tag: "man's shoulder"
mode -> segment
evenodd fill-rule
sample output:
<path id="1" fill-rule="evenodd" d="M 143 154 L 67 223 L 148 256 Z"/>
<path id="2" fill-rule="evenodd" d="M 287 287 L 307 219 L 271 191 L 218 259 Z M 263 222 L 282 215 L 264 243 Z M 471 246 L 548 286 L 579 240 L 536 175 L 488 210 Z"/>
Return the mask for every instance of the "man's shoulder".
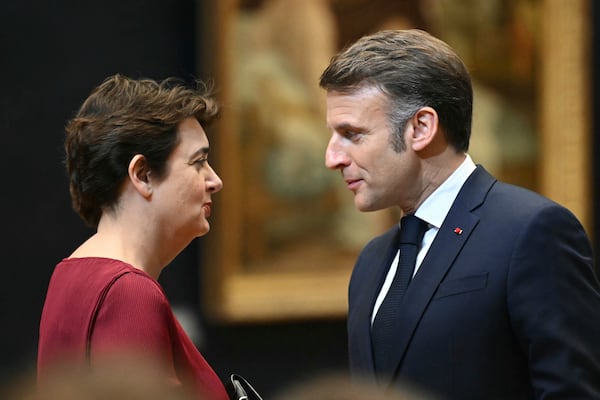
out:
<path id="1" fill-rule="evenodd" d="M 399 225 L 395 224 L 385 232 L 372 238 L 364 247 L 361 253 L 380 252 L 384 251 L 390 242 L 393 241 L 394 237 L 398 231 L 398 226 Z"/>
<path id="2" fill-rule="evenodd" d="M 498 202 L 503 202 L 511 206 L 519 208 L 539 209 L 548 207 L 555 208 L 565 208 L 553 200 L 529 188 L 524 187 L 501 181 L 497 181 L 491 189 L 487 197 Z"/>
<path id="3" fill-rule="evenodd" d="M 482 206 L 505 207 L 513 207 L 516 209 L 537 209 L 549 207 L 564 208 L 554 201 L 530 188 L 499 180 L 490 174 L 483 167 L 479 166 L 478 167 L 464 185 L 458 197 L 463 201 L 481 196 L 483 201 Z"/>

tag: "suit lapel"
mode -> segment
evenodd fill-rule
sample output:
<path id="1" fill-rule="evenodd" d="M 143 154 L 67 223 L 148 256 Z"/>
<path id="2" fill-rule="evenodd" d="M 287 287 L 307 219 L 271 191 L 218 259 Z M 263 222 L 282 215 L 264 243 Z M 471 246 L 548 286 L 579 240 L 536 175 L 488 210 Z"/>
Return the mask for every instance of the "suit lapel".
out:
<path id="1" fill-rule="evenodd" d="M 484 200 L 487 193 L 496 180 L 481 167 L 478 167 L 464 184 L 444 221 L 418 271 L 405 294 L 398 322 L 398 335 L 393 350 L 396 354 L 397 370 L 400 366 L 412 337 L 419 322 L 438 287 L 448 271 L 452 266 L 457 256 L 479 221 L 479 217 L 472 213 L 472 210 L 479 206 Z"/>
<path id="2" fill-rule="evenodd" d="M 356 307 L 356 327 L 357 331 L 356 340 L 360 341 L 354 349 L 361 352 L 360 357 L 363 365 L 367 367 L 367 372 L 371 378 L 375 378 L 375 372 L 371 342 L 371 320 L 373 308 L 384 281 L 390 265 L 397 251 L 397 246 L 399 229 L 396 225 L 392 230 L 384 235 L 383 242 L 383 252 L 373 248 L 373 254 L 364 255 L 366 260 L 378 260 L 374 264 L 375 267 L 365 276 L 366 281 L 364 285 L 365 290 L 360 293 L 365 295 L 357 300 Z M 381 257 L 382 253 L 386 256 Z"/>

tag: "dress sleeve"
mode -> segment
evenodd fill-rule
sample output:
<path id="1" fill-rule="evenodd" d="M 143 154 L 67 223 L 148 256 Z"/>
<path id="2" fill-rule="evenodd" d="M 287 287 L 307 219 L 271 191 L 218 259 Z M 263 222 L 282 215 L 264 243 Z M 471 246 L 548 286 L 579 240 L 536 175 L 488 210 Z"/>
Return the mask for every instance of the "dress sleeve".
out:
<path id="1" fill-rule="evenodd" d="M 128 354 L 160 358 L 162 362 L 167 361 L 169 366 L 173 364 L 172 348 L 171 344 L 173 335 L 173 316 L 167 298 L 157 282 L 146 276 L 134 273 L 126 273 L 114 281 L 99 304 L 91 332 L 90 360 L 109 353 L 116 352 L 121 355 Z"/>

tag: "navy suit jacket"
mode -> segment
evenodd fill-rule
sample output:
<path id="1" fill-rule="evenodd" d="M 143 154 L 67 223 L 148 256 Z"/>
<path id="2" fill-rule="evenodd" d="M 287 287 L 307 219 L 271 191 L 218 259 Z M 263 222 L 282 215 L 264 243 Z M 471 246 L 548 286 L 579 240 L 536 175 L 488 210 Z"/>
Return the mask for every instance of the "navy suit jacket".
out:
<path id="1" fill-rule="evenodd" d="M 544 197 L 525 189 L 499 182 L 479 165 L 463 186 L 406 293 L 396 325 L 395 357 L 397 368 L 392 376 L 375 376 L 371 343 L 371 316 L 374 304 L 388 270 L 398 228 L 394 228 L 369 242 L 356 261 L 349 287 L 348 339 L 350 368 L 354 376 L 375 380 L 384 385 L 406 383 L 415 384 L 446 399 L 600 399 L 600 288 L 594 272 L 591 246 L 582 226 L 568 210 Z"/>

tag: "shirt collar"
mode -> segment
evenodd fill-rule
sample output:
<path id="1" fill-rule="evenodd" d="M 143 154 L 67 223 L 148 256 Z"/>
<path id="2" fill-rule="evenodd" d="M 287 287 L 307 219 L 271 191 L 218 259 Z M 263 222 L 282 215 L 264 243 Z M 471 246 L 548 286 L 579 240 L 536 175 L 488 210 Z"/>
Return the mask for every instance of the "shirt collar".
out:
<path id="1" fill-rule="evenodd" d="M 466 153 L 466 158 L 456 170 L 426 199 L 416 211 L 415 215 L 429 224 L 439 229 L 441 226 L 460 190 L 465 182 L 476 167 L 470 156 Z"/>

